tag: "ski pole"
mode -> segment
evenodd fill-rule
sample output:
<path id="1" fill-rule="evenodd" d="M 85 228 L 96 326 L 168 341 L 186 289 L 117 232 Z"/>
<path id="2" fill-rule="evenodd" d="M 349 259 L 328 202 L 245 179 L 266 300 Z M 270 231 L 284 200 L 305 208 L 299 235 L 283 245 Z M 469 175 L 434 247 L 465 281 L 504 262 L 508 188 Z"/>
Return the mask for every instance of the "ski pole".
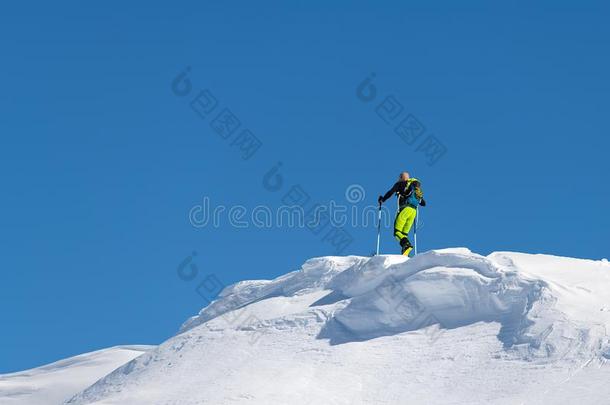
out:
<path id="1" fill-rule="evenodd" d="M 379 255 L 380 244 L 380 240 L 381 220 L 381 213 L 382 205 L 383 204 L 379 203 L 378 218 L 378 224 L 377 231 L 378 229 L 377 236 L 376 255 Z"/>
<path id="2" fill-rule="evenodd" d="M 417 229 L 419 213 L 418 212 L 418 206 L 416 209 L 416 214 L 414 230 L 414 255 L 417 255 Z"/>

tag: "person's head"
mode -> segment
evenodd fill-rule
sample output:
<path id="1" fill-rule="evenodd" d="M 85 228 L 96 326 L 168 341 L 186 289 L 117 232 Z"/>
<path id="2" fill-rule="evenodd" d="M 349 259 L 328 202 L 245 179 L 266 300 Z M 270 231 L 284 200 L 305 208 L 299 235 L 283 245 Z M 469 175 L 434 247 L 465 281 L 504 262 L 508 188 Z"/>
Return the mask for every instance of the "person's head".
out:
<path id="1" fill-rule="evenodd" d="M 407 172 L 401 172 L 399 176 L 399 181 L 405 181 L 409 179 L 410 177 L 409 173 Z"/>

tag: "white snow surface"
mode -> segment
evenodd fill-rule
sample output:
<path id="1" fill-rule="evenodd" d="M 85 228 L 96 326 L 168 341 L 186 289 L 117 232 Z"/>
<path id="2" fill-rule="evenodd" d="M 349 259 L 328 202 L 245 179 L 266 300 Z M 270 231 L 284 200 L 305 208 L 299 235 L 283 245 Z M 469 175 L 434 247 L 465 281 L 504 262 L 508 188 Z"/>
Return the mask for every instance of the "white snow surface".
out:
<path id="1" fill-rule="evenodd" d="M 83 354 L 59 361 L 40 367 L 20 372 L 0 375 L 0 405 L 37 405 L 58 404 L 62 403 L 89 386 L 115 369 L 152 348 L 153 346 L 133 345 L 131 346 L 118 346 Z"/>
<path id="2" fill-rule="evenodd" d="M 608 262 L 506 252 L 497 252 L 485 257 L 462 248 L 428 251 L 410 259 L 389 254 L 373 257 L 323 257 L 308 260 L 300 269 L 271 280 L 242 281 L 224 289 L 216 300 L 184 324 L 179 334 L 123 365 L 68 400 L 66 404 L 132 404 L 136 405 L 231 404 L 553 404 L 610 403 L 610 266 Z"/>

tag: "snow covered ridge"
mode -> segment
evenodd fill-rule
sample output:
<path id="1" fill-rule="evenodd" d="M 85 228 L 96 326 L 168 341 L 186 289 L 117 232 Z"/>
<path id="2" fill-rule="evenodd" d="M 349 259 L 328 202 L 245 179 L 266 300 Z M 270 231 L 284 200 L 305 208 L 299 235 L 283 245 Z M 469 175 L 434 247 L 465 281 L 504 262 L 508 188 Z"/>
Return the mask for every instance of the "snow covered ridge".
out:
<path id="1" fill-rule="evenodd" d="M 578 313 L 573 311 L 570 315 L 563 312 L 558 300 L 571 285 L 556 285 L 537 274 L 519 269 L 510 255 L 496 253 L 488 257 L 476 255 L 465 249 L 464 250 L 432 251 L 418 256 L 411 260 L 403 260 L 393 263 L 382 257 L 375 258 L 353 267 L 334 278 L 328 287 L 351 298 L 347 306 L 334 314 L 333 320 L 325 326 L 321 335 L 338 342 L 354 339 L 365 339 L 420 329 L 436 325 L 436 335 L 446 329 L 457 328 L 478 322 L 498 322 L 501 326 L 497 337 L 507 351 L 525 359 L 551 360 L 572 355 L 591 355 L 604 354 L 609 347 L 606 327 L 610 327 L 610 317 L 603 310 L 603 301 Z M 606 278 L 610 281 L 610 269 L 604 269 Z M 589 316 L 593 309 L 599 316 Z M 341 329 L 346 329 L 348 333 L 341 334 Z M 579 279 L 576 273 L 572 279 Z"/>
<path id="2" fill-rule="evenodd" d="M 224 289 L 218 299 L 184 324 L 179 334 L 119 368 L 70 400 L 69 404 L 215 404 L 238 403 L 273 404 L 536 403 L 575 403 L 585 400 L 607 402 L 610 397 L 610 267 L 607 262 L 499 252 L 484 257 L 461 248 L 430 251 L 411 259 L 392 255 L 372 257 L 325 257 L 308 260 L 301 269 L 271 280 L 242 281 Z"/>
<path id="3" fill-rule="evenodd" d="M 243 281 L 225 288 L 217 300 L 183 325 L 181 333 L 229 312 L 241 309 L 254 302 L 272 297 L 304 294 L 316 289 L 330 289 L 335 300 L 345 300 L 345 305 L 331 314 L 318 337 L 330 339 L 331 344 L 356 340 L 362 340 L 435 326 L 436 333 L 441 329 L 454 328 L 478 322 L 499 322 L 502 326 L 498 338 L 507 350 L 515 351 L 525 358 L 551 359 L 566 356 L 578 351 L 607 353 L 610 328 L 610 289 L 605 289 L 607 300 L 596 302 L 591 294 L 578 294 L 591 291 L 582 285 L 584 274 L 576 273 L 585 260 L 565 259 L 562 268 L 520 270 L 512 258 L 543 261 L 550 256 L 533 256 L 510 253 L 495 253 L 487 257 L 474 254 L 466 248 L 429 251 L 409 260 L 403 256 L 384 255 L 371 258 L 357 257 L 326 257 L 310 259 L 300 269 L 272 280 Z M 596 262 L 606 281 L 610 282 L 610 268 L 605 261 Z M 256 327 L 263 328 L 274 322 L 266 321 Z M 562 270 L 577 274 L 554 274 Z M 554 277 L 545 281 L 546 275 Z"/>
<path id="4" fill-rule="evenodd" d="M 37 405 L 50 404 L 60 404 L 115 369 L 152 348 L 152 346 L 134 345 L 130 346 L 118 346 L 83 354 L 59 361 L 40 367 L 20 372 L 0 375 L 0 404 L 6 405 L 17 404 Z"/>

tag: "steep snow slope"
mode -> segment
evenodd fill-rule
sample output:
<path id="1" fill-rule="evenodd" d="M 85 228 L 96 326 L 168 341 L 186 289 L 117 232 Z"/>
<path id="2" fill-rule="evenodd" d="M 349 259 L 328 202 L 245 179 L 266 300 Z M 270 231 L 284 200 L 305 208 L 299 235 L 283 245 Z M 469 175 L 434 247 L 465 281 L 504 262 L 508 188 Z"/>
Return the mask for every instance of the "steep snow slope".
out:
<path id="1" fill-rule="evenodd" d="M 180 334 L 107 376 L 70 400 L 69 404 L 405 404 L 415 403 L 460 404 L 581 403 L 585 401 L 610 404 L 610 267 L 607 262 L 499 252 L 484 258 L 463 248 L 425 252 L 410 260 L 401 256 L 353 257 L 327 257 L 308 260 L 301 269 L 270 281 L 245 281 L 226 288 L 216 301 L 185 323 Z"/>
<path id="2" fill-rule="evenodd" d="M 48 365 L 17 373 L 0 375 L 0 405 L 31 405 L 60 404 L 113 370 L 149 350 L 153 346 L 118 346 L 80 355 L 56 362 Z"/>

